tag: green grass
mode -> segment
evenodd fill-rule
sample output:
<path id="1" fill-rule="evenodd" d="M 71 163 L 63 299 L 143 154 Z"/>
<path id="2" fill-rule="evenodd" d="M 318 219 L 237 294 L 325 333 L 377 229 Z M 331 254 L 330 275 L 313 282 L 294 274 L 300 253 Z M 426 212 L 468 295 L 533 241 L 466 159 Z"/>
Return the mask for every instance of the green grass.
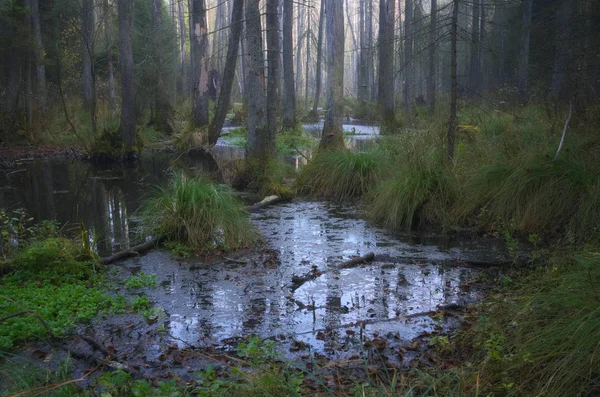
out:
<path id="1" fill-rule="evenodd" d="M 154 196 L 146 202 L 142 212 L 146 231 L 158 235 L 163 235 L 169 239 L 183 243 L 196 250 L 207 251 L 218 249 L 228 250 L 246 246 L 258 241 L 258 233 L 250 221 L 244 205 L 232 196 L 230 189 L 224 186 L 217 186 L 207 179 L 199 178 L 188 178 L 181 174 L 176 174 L 172 178 L 168 186 L 157 191 Z"/>
<path id="2" fill-rule="evenodd" d="M 369 191 L 381 181 L 383 165 L 381 159 L 381 153 L 374 151 L 359 153 L 344 151 L 319 151 L 315 158 L 311 160 L 307 166 L 302 169 L 297 182 L 298 188 L 301 192 L 317 197 L 331 199 L 337 201 L 342 201 L 361 197 Z"/>

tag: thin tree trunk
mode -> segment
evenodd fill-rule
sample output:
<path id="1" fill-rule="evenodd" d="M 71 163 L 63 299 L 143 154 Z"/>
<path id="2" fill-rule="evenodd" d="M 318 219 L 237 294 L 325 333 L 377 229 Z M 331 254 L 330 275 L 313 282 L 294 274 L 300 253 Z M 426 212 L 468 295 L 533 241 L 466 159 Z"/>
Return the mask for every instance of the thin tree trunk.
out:
<path id="1" fill-rule="evenodd" d="M 153 116 L 149 122 L 159 130 L 168 135 L 172 134 L 173 130 L 172 122 L 173 110 L 169 97 L 168 92 L 163 74 L 165 64 L 160 44 L 160 41 L 163 34 L 162 7 L 162 0 L 153 0 L 152 26 L 155 43 L 153 48 L 155 63 L 158 67 L 156 90 L 154 97 L 154 109 Z"/>
<path id="2" fill-rule="evenodd" d="M 563 91 L 567 74 L 566 70 L 569 62 L 570 41 L 574 8 L 570 1 L 563 0 L 556 12 L 556 46 L 552 82 L 552 92 L 555 98 L 559 98 Z"/>
<path id="3" fill-rule="evenodd" d="M 413 31 L 413 5 L 412 0 L 405 0 L 405 42 L 404 55 L 405 74 L 404 85 L 404 106 L 410 111 L 412 108 L 413 95 L 412 97 L 412 87 L 414 83 L 413 78 Z"/>
<path id="4" fill-rule="evenodd" d="M 96 127 L 97 123 L 96 116 L 96 90 L 94 64 L 94 7 L 93 0 L 83 0 L 82 5 L 82 33 L 83 37 L 82 56 L 82 81 L 84 102 L 87 110 L 90 114 L 92 131 L 92 135 L 96 135 Z"/>
<path id="5" fill-rule="evenodd" d="M 192 28 L 191 51 L 192 65 L 193 97 L 192 120 L 194 126 L 199 127 L 209 126 L 209 118 L 208 85 L 209 84 L 208 67 L 209 58 L 208 55 L 209 48 L 205 0 L 192 0 Z"/>
<path id="6" fill-rule="evenodd" d="M 367 91 L 367 82 L 368 80 L 366 67 L 365 42 L 365 9 L 364 0 L 359 0 L 359 55 L 358 100 L 360 104 L 366 102 L 368 94 Z"/>
<path id="7" fill-rule="evenodd" d="M 367 27 L 366 25 L 368 41 L 367 48 L 368 52 L 367 59 L 368 67 L 367 76 L 369 83 L 370 97 L 370 101 L 376 101 L 374 85 L 375 87 L 375 79 L 374 56 L 373 49 L 374 45 L 373 32 L 373 1 L 367 0 L 368 7 L 367 18 Z"/>
<path id="8" fill-rule="evenodd" d="M 317 116 L 317 110 L 320 98 L 322 82 L 322 62 L 324 26 L 325 12 L 325 0 L 321 0 L 320 12 L 319 19 L 319 27 L 317 45 L 317 52 L 316 67 L 315 78 L 316 82 L 315 89 L 315 97 L 312 110 L 313 116 Z"/>
<path id="9" fill-rule="evenodd" d="M 44 48 L 42 40 L 39 4 L 38 0 L 31 0 L 31 14 L 33 39 L 35 44 L 34 50 L 36 65 L 37 89 L 37 101 L 43 114 L 47 109 L 47 94 L 46 75 L 44 57 Z"/>
<path id="10" fill-rule="evenodd" d="M 107 59 L 108 81 L 109 110 L 112 117 L 116 114 L 117 106 L 114 72 L 114 67 L 112 49 L 113 49 L 112 42 L 112 25 L 109 4 L 108 0 L 103 0 L 104 24 L 105 36 Z"/>
<path id="11" fill-rule="evenodd" d="M 267 40 L 268 79 L 267 84 L 267 133 L 266 142 L 273 146 L 269 148 L 269 155 L 275 153 L 275 136 L 277 128 L 277 116 L 279 105 L 279 64 L 281 49 L 281 44 L 279 40 L 279 0 L 267 0 L 266 5 L 266 9 L 267 13 L 266 18 Z"/>
<path id="12" fill-rule="evenodd" d="M 486 0 L 480 0 L 481 2 L 480 7 L 481 11 L 480 26 L 479 49 L 480 71 L 480 91 L 487 91 L 487 81 L 488 83 L 487 75 L 486 60 L 487 58 L 484 53 L 484 48 L 488 47 L 485 39 L 486 39 Z"/>
<path id="13" fill-rule="evenodd" d="M 436 101 L 436 58 L 437 36 L 437 0 L 431 0 L 431 11 L 430 16 L 431 20 L 430 29 L 430 40 L 429 63 L 429 69 L 427 81 L 427 87 L 429 111 L 432 115 L 435 111 Z"/>
<path id="14" fill-rule="evenodd" d="M 523 0 L 522 5 L 522 17 L 521 32 L 520 47 L 518 69 L 518 87 L 520 95 L 524 98 L 527 94 L 528 88 L 528 76 L 529 58 L 530 36 L 533 0 Z"/>
<path id="15" fill-rule="evenodd" d="M 296 92 L 299 97 L 301 93 L 302 61 L 301 54 L 302 45 L 302 41 L 305 37 L 304 36 L 304 31 L 303 24 L 305 8 L 301 8 L 301 4 L 299 2 L 298 5 L 297 28 L 297 36 L 296 59 Z"/>
<path id="16" fill-rule="evenodd" d="M 185 23 L 184 10 L 184 5 L 183 0 L 178 0 L 178 8 L 179 40 L 180 50 L 179 48 L 180 56 L 180 72 L 179 81 L 178 85 L 180 94 L 184 96 L 187 89 L 188 89 L 189 77 L 189 72 L 186 66 L 188 62 L 187 57 L 187 51 L 186 40 L 187 32 Z"/>
<path id="17" fill-rule="evenodd" d="M 479 23 L 480 15 L 479 0 L 474 0 L 472 4 L 472 25 L 471 32 L 470 55 L 470 65 L 469 86 L 472 95 L 476 95 L 479 91 L 480 77 L 479 45 Z"/>
<path id="18" fill-rule="evenodd" d="M 394 73 L 393 69 L 394 61 L 394 38 L 395 0 L 380 0 L 379 33 L 379 98 L 382 109 L 382 118 L 383 126 L 387 128 L 394 128 L 395 124 L 394 93 Z"/>
<path id="19" fill-rule="evenodd" d="M 131 159 L 135 158 L 136 152 L 136 136 L 135 125 L 136 121 L 135 108 L 134 76 L 133 69 L 132 35 L 133 3 L 128 0 L 118 0 L 119 43 L 121 74 L 121 95 L 122 99 L 121 114 L 121 124 L 120 126 L 121 136 L 125 146 L 125 155 Z"/>
<path id="20" fill-rule="evenodd" d="M 453 7 L 451 33 L 451 82 L 450 116 L 448 132 L 447 136 L 448 140 L 448 157 L 450 164 L 453 161 L 455 148 L 455 136 L 457 113 L 457 92 L 458 88 L 457 69 L 457 49 L 458 27 L 459 0 L 453 0 Z"/>
<path id="21" fill-rule="evenodd" d="M 246 0 L 245 14 L 246 16 L 246 36 L 248 48 L 248 56 L 247 65 L 248 73 L 246 81 L 248 85 L 246 90 L 248 101 L 248 140 L 246 150 L 247 158 L 254 159 L 267 159 L 274 151 L 274 142 L 269 142 L 266 108 L 264 57 L 261 24 L 261 18 L 259 6 L 259 0 Z"/>
<path id="22" fill-rule="evenodd" d="M 345 45 L 343 20 L 344 22 L 343 1 L 339 0 L 325 0 L 326 4 L 326 16 L 327 20 L 326 25 L 328 47 L 327 68 L 327 87 L 328 91 L 327 102 L 327 111 L 320 146 L 323 149 L 338 149 L 344 147 L 342 134 L 343 114 L 344 106 L 343 101 L 344 79 L 344 53 Z"/>
<path id="23" fill-rule="evenodd" d="M 226 116 L 230 101 L 232 88 L 234 80 L 236 68 L 238 51 L 243 24 L 243 6 L 244 0 L 233 0 L 229 40 L 227 55 L 223 74 L 222 85 L 216 108 L 215 115 L 210 125 L 209 132 L 209 144 L 212 145 L 216 144 L 220 135 Z"/>
<path id="24" fill-rule="evenodd" d="M 305 104 L 304 109 L 307 110 L 308 108 L 309 80 L 309 76 L 310 70 L 309 71 L 310 59 L 310 45 L 312 32 L 311 23 L 311 16 L 310 9 L 307 9 L 306 14 L 307 12 L 307 19 L 306 42 L 306 52 L 305 75 L 305 87 L 304 94 Z"/>
<path id="25" fill-rule="evenodd" d="M 296 125 L 296 94 L 294 84 L 293 55 L 293 20 L 294 0 L 284 0 L 283 19 L 283 65 L 284 87 L 284 96 L 283 127 L 285 129 L 294 128 Z"/>

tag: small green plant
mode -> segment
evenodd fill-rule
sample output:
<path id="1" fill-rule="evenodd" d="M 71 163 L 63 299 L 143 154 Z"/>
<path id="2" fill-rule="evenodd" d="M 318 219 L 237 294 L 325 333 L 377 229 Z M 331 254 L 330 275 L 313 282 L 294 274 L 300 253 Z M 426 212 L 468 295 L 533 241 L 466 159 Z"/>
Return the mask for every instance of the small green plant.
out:
<path id="1" fill-rule="evenodd" d="M 127 278 L 124 281 L 125 288 L 134 289 L 146 287 L 156 287 L 157 283 L 156 275 L 152 274 L 153 275 L 147 275 L 143 271 L 138 274 Z"/>
<path id="2" fill-rule="evenodd" d="M 232 196 L 230 189 L 224 186 L 217 186 L 207 179 L 197 178 L 188 178 L 181 174 L 175 174 L 171 180 L 168 187 L 159 189 L 155 194 L 153 198 L 146 202 L 142 212 L 143 221 L 146 231 L 156 235 L 166 236 L 169 240 L 176 241 L 198 250 L 207 250 L 222 249 L 227 250 L 252 244 L 258 240 L 258 233 L 250 221 L 248 214 L 242 203 Z"/>
<path id="3" fill-rule="evenodd" d="M 168 241 L 165 243 L 165 247 L 169 250 L 175 255 L 185 258 L 189 257 L 192 250 L 190 247 L 177 241 Z"/>
<path id="4" fill-rule="evenodd" d="M 150 302 L 146 295 L 142 295 L 133 299 L 131 303 L 131 307 L 136 311 L 140 312 L 141 311 L 148 310 L 150 307 Z"/>
<path id="5" fill-rule="evenodd" d="M 254 365 L 263 363 L 276 357 L 275 347 L 276 343 L 271 340 L 264 340 L 261 338 L 253 336 L 247 339 L 247 341 L 240 343 L 237 349 L 238 354 L 242 357 L 249 359 Z"/>

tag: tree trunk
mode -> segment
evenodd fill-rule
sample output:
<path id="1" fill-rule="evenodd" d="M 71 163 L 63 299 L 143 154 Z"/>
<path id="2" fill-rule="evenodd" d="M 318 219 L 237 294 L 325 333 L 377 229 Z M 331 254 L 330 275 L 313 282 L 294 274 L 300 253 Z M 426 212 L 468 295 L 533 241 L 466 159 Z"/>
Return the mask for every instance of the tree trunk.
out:
<path id="1" fill-rule="evenodd" d="M 320 98 L 322 82 L 322 61 L 324 28 L 325 10 L 325 0 L 321 0 L 320 12 L 319 17 L 319 22 L 317 46 L 317 52 L 316 67 L 315 78 L 316 82 L 315 89 L 315 97 L 312 112 L 315 117 L 317 114 L 317 110 Z"/>
<path id="2" fill-rule="evenodd" d="M 304 96 L 305 104 L 304 109 L 307 110 L 308 108 L 309 80 L 309 76 L 310 72 L 309 68 L 310 62 L 310 47 L 312 31 L 311 22 L 311 10 L 307 8 L 306 14 L 307 12 L 307 18 L 306 41 L 306 52 L 305 75 L 305 85 Z"/>
<path id="3" fill-rule="evenodd" d="M 305 8 L 300 9 L 302 4 L 298 3 L 297 29 L 297 36 L 296 59 L 296 92 L 298 96 L 300 96 L 301 90 L 302 65 L 301 58 L 302 41 L 304 38 L 304 31 L 303 24 Z"/>
<path id="4" fill-rule="evenodd" d="M 162 0 L 152 0 L 153 4 L 152 23 L 153 34 L 155 42 L 153 48 L 153 52 L 154 62 L 157 67 L 158 72 L 157 74 L 156 91 L 154 94 L 154 111 L 151 119 L 150 124 L 156 127 L 157 130 L 169 135 L 173 132 L 172 120 L 173 116 L 173 110 L 168 93 L 168 89 L 163 74 L 165 71 L 165 62 L 163 57 L 161 45 L 160 41 L 163 34 L 162 7 L 163 7 Z"/>
<path id="5" fill-rule="evenodd" d="M 201 127 L 208 126 L 209 122 L 209 112 L 208 89 L 209 80 L 208 71 L 208 65 L 209 59 L 208 54 L 209 48 L 206 9 L 205 0 L 192 0 L 192 11 L 191 9 L 192 25 L 191 51 L 192 67 L 193 95 L 192 122 L 195 127 Z"/>
<path id="6" fill-rule="evenodd" d="M 474 0 L 472 4 L 472 25 L 471 32 L 470 55 L 470 64 L 469 85 L 471 97 L 479 94 L 480 76 L 479 44 L 479 25 L 480 13 L 479 0 Z"/>
<path id="7" fill-rule="evenodd" d="M 92 134 L 96 135 L 96 90 L 94 64 L 94 28 L 95 24 L 94 19 L 94 7 L 93 0 L 83 0 L 82 5 L 82 34 L 83 38 L 82 55 L 82 80 L 84 104 L 91 117 Z"/>
<path id="8" fill-rule="evenodd" d="M 555 98 L 559 98 L 563 92 L 565 82 L 567 74 L 567 69 L 569 62 L 570 41 L 572 28 L 573 10 L 574 6 L 569 0 L 563 0 L 556 12 L 556 44 L 552 82 L 552 92 Z"/>
<path id="9" fill-rule="evenodd" d="M 405 0 L 405 32 L 404 65 L 405 69 L 404 90 L 404 106 L 410 111 L 412 108 L 413 94 L 412 96 L 413 76 L 413 9 L 413 5 L 412 0 Z"/>
<path id="10" fill-rule="evenodd" d="M 457 113 L 457 93 L 458 89 L 457 68 L 457 49 L 458 27 L 459 0 L 453 0 L 453 7 L 451 27 L 451 87 L 450 110 L 450 117 L 447 137 L 448 141 L 448 158 L 450 163 L 452 163 L 454 158 L 455 144 L 455 136 Z"/>
<path id="11" fill-rule="evenodd" d="M 187 92 L 189 80 L 189 72 L 187 68 L 188 61 L 187 58 L 187 49 L 186 42 L 187 32 L 185 22 L 184 4 L 182 0 L 178 0 L 179 39 L 180 63 L 180 72 L 179 81 L 178 85 L 180 94 L 183 95 Z"/>
<path id="12" fill-rule="evenodd" d="M 373 33 L 373 1 L 367 0 L 368 7 L 367 8 L 367 21 L 366 25 L 368 41 L 367 45 L 368 53 L 367 58 L 368 68 L 367 75 L 370 93 L 370 101 L 376 101 L 375 90 L 375 77 L 374 58 L 374 54 L 373 50 L 374 46 Z"/>
<path id="13" fill-rule="evenodd" d="M 36 67 L 37 87 L 37 101 L 43 114 L 47 109 L 47 93 L 46 76 L 44 54 L 44 49 L 42 40 L 39 4 L 38 0 L 31 0 L 31 15 L 33 39 L 35 44 L 34 49 Z"/>
<path id="14" fill-rule="evenodd" d="M 281 49 L 281 44 L 279 40 L 279 0 L 267 0 L 266 5 L 266 9 L 267 13 L 266 18 L 267 40 L 268 79 L 267 96 L 267 137 L 266 142 L 274 147 L 269 148 L 269 152 L 275 154 L 275 148 L 274 144 L 277 127 L 277 116 L 279 104 L 279 64 Z"/>
<path id="15" fill-rule="evenodd" d="M 366 58 L 365 39 L 365 7 L 364 0 L 359 0 L 359 67 L 358 100 L 361 105 L 367 101 L 368 93 L 368 82 Z"/>
<path id="16" fill-rule="evenodd" d="M 379 31 L 379 89 L 379 101 L 382 108 L 382 125 L 387 128 L 394 128 L 395 124 L 394 91 L 394 54 L 395 0 L 380 0 Z"/>
<path id="17" fill-rule="evenodd" d="M 261 24 L 261 18 L 259 6 L 259 0 L 246 0 L 245 12 L 246 18 L 246 33 L 248 58 L 247 63 L 248 74 L 246 79 L 248 87 L 246 89 L 248 101 L 248 140 L 246 150 L 247 158 L 256 159 L 267 159 L 274 151 L 274 142 L 269 142 L 266 108 L 264 59 Z"/>
<path id="18" fill-rule="evenodd" d="M 519 57 L 518 68 L 518 87 L 520 95 L 524 98 L 527 94 L 528 88 L 528 77 L 529 57 L 530 35 L 531 28 L 532 8 L 533 0 L 523 0 L 522 5 L 522 18 L 521 33 Z"/>
<path id="19" fill-rule="evenodd" d="M 496 3 L 494 14 L 494 21 L 496 36 L 496 41 L 497 51 L 496 62 L 497 66 L 496 71 L 496 82 L 499 87 L 503 86 L 505 81 L 505 66 L 506 62 L 505 45 L 505 11 L 503 3 Z"/>
<path id="20" fill-rule="evenodd" d="M 125 148 L 125 156 L 135 159 L 136 151 L 136 135 L 135 126 L 136 122 L 135 107 L 134 78 L 133 63 L 132 38 L 133 4 L 128 0 L 118 0 L 119 45 L 121 73 L 121 95 L 122 99 L 120 132 Z"/>
<path id="21" fill-rule="evenodd" d="M 283 19 L 283 65 L 284 87 L 284 99 L 283 122 L 283 128 L 286 129 L 294 128 L 296 125 L 296 95 L 294 84 L 293 55 L 293 20 L 294 0 L 284 0 Z"/>
<path id="22" fill-rule="evenodd" d="M 107 59 L 108 83 L 109 109 L 111 116 L 116 115 L 117 105 L 114 72 L 114 67 L 112 49 L 113 49 L 112 42 L 112 25 L 109 4 L 108 0 L 103 0 L 104 24 L 105 36 Z"/>
<path id="23" fill-rule="evenodd" d="M 435 111 L 436 99 L 436 58 L 437 36 L 437 0 L 431 0 L 431 11 L 430 16 L 431 20 L 430 29 L 430 39 L 429 64 L 429 68 L 427 80 L 427 97 L 429 111 L 432 115 Z"/>
<path id="24" fill-rule="evenodd" d="M 344 105 L 343 101 L 344 77 L 344 23 L 343 1 L 339 0 L 325 0 L 326 25 L 328 47 L 327 68 L 327 87 L 328 91 L 327 100 L 327 111 L 320 146 L 323 149 L 338 149 L 344 147 L 342 133 L 343 115 Z"/>
<path id="25" fill-rule="evenodd" d="M 226 60 L 224 68 L 221 90 L 217 103 L 215 114 L 209 129 L 209 144 L 212 145 L 216 144 L 221 132 L 229 106 L 236 68 L 238 51 L 243 24 L 243 6 L 244 0 L 234 0 L 231 19 L 229 41 Z"/>

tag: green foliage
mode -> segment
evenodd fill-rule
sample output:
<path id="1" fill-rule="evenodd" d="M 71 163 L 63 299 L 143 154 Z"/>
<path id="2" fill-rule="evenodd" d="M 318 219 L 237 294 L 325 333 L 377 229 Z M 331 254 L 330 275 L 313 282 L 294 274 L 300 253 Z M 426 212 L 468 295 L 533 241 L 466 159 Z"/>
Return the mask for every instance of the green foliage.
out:
<path id="1" fill-rule="evenodd" d="M 300 173 L 297 184 L 300 191 L 313 196 L 327 198 L 340 201 L 361 197 L 371 189 L 381 180 L 383 167 L 381 153 L 374 151 L 358 153 L 343 150 L 341 151 L 320 151 Z"/>
<path id="2" fill-rule="evenodd" d="M 232 196 L 230 189 L 224 186 L 216 186 L 207 179 L 197 178 L 188 178 L 181 174 L 176 174 L 172 178 L 168 187 L 159 189 L 152 198 L 145 203 L 142 213 L 146 230 L 157 235 L 163 235 L 172 240 L 178 241 L 198 250 L 231 249 L 249 245 L 258 240 L 258 233 L 250 221 L 247 213 L 242 203 Z"/>
<path id="3" fill-rule="evenodd" d="M 237 351 L 240 357 L 246 358 L 256 365 L 257 364 L 264 363 L 275 358 L 276 354 L 275 349 L 276 345 L 274 341 L 270 340 L 264 340 L 259 337 L 250 337 L 244 342 L 243 342 L 238 346 Z"/>
<path id="4" fill-rule="evenodd" d="M 261 160 L 249 159 L 246 160 L 240 175 L 247 187 L 258 192 L 259 195 L 264 196 L 276 195 L 284 199 L 291 199 L 295 194 L 291 186 L 296 175 L 296 169 L 277 158 L 265 162 Z"/>
<path id="5" fill-rule="evenodd" d="M 101 134 L 94 139 L 87 151 L 87 156 L 96 162 L 105 162 L 109 163 L 122 161 L 127 156 L 125 145 L 121 135 L 119 124 L 115 122 L 107 123 Z M 138 154 L 141 152 L 143 145 L 143 139 L 140 133 L 140 129 L 136 129 L 136 141 L 138 146 L 134 148 L 134 152 Z"/>
<path id="6" fill-rule="evenodd" d="M 156 274 L 148 275 L 141 271 L 139 274 L 129 277 L 124 280 L 124 284 L 126 288 L 133 289 L 137 289 L 145 287 L 156 287 L 157 283 Z"/>
<path id="7" fill-rule="evenodd" d="M 0 209 L 0 258 L 5 259 L 15 253 L 19 245 L 25 244 L 35 236 L 35 229 L 30 225 L 33 218 L 29 217 L 24 209 L 18 209 L 8 212 L 4 209 Z"/>
<path id="8" fill-rule="evenodd" d="M 278 153 L 285 154 L 295 154 L 302 153 L 313 148 L 317 145 L 317 141 L 310 134 L 306 132 L 300 127 L 292 130 L 286 130 L 276 135 L 276 146 Z"/>

